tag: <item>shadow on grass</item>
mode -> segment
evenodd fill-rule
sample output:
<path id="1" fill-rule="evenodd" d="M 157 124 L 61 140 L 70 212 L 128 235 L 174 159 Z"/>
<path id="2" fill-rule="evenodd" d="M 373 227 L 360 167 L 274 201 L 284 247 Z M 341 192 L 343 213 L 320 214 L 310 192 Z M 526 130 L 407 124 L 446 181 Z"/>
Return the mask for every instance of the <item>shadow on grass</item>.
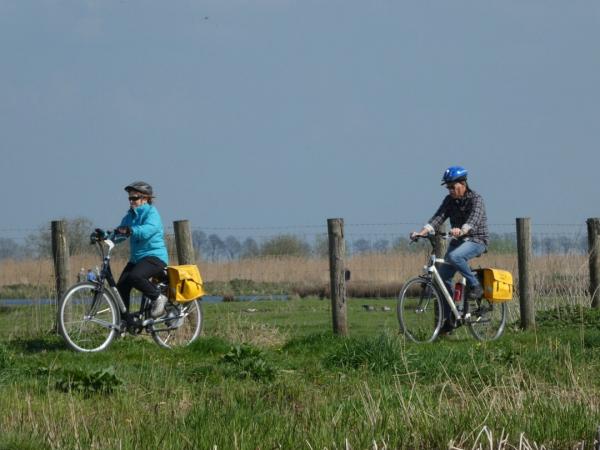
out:
<path id="1" fill-rule="evenodd" d="M 24 353 L 33 354 L 45 352 L 61 351 L 69 349 L 66 344 L 59 336 L 49 336 L 45 337 L 39 337 L 27 339 L 22 338 L 11 341 L 9 345 L 15 349 Z"/>

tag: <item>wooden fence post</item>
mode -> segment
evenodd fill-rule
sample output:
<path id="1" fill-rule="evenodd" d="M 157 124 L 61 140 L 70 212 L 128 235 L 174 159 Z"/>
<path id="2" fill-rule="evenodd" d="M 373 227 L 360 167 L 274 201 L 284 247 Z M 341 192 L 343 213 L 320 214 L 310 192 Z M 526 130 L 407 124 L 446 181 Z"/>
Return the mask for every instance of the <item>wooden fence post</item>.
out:
<path id="1" fill-rule="evenodd" d="M 533 286 L 531 278 L 532 252 L 531 223 L 530 218 L 517 218 L 516 222 L 518 259 L 520 309 L 521 319 L 521 329 L 529 329 L 535 327 L 535 308 L 533 296 Z"/>
<path id="2" fill-rule="evenodd" d="M 344 229 L 344 223 L 342 218 L 337 219 L 327 219 L 329 242 L 330 280 L 331 290 L 331 302 L 332 308 L 333 330 L 334 334 L 348 336 L 346 291 L 344 260 L 345 252 Z"/>
<path id="3" fill-rule="evenodd" d="M 57 294 L 57 305 L 69 286 L 70 270 L 68 238 L 66 230 L 66 221 L 51 221 L 52 248 L 55 278 L 55 283 Z"/>
<path id="4" fill-rule="evenodd" d="M 586 220 L 588 231 L 588 241 L 589 263 L 590 284 L 591 306 L 593 308 L 600 308 L 600 218 L 590 218 Z"/>
<path id="5" fill-rule="evenodd" d="M 179 265 L 190 264 L 196 264 L 196 259 L 193 244 L 190 224 L 188 220 L 173 221 L 178 260 Z"/>

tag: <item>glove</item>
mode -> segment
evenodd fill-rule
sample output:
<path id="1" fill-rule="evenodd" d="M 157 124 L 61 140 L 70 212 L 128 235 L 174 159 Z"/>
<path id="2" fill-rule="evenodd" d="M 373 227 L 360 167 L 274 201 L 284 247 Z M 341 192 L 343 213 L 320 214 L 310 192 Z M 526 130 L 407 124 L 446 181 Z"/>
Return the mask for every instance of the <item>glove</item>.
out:
<path id="1" fill-rule="evenodd" d="M 92 244 L 99 241 L 104 240 L 106 237 L 106 232 L 100 228 L 96 228 L 94 232 L 90 234 L 90 241 Z"/>
<path id="2" fill-rule="evenodd" d="M 115 230 L 117 234 L 125 235 L 125 236 L 129 237 L 131 233 L 131 231 L 130 227 L 126 226 L 122 227 L 119 227 Z"/>

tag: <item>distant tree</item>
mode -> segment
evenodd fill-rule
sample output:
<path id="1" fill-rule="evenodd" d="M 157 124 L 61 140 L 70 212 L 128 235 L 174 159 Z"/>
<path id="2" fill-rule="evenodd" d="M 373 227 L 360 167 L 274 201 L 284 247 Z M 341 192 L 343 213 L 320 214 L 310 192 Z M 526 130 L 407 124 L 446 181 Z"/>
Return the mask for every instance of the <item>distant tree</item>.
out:
<path id="1" fill-rule="evenodd" d="M 196 229 L 192 231 L 192 244 L 196 253 L 197 257 L 204 257 L 209 255 L 210 248 L 207 236 L 203 231 Z"/>
<path id="2" fill-rule="evenodd" d="M 24 246 L 20 245 L 15 241 L 13 239 L 0 237 L 0 259 L 9 259 L 7 258 L 15 259 L 19 259 L 24 257 L 26 253 L 26 250 Z"/>
<path id="3" fill-rule="evenodd" d="M 371 243 L 362 237 L 361 239 L 355 240 L 353 243 L 353 247 L 354 253 L 361 254 L 367 253 L 367 252 L 371 251 Z"/>
<path id="4" fill-rule="evenodd" d="M 378 239 L 373 245 L 373 250 L 377 252 L 384 253 L 388 251 L 389 247 L 389 241 L 385 239 Z"/>
<path id="5" fill-rule="evenodd" d="M 30 253 L 36 256 L 43 257 L 52 257 L 52 248 L 50 227 L 49 223 L 48 225 L 39 227 L 37 232 L 31 233 L 25 237 L 25 244 L 27 248 Z"/>
<path id="6" fill-rule="evenodd" d="M 408 238 L 402 237 L 397 237 L 392 243 L 392 250 L 394 251 L 403 252 L 407 250 L 407 246 L 409 242 Z"/>
<path id="7" fill-rule="evenodd" d="M 238 259 L 240 257 L 242 249 L 242 245 L 236 237 L 232 236 L 229 236 L 225 238 L 224 244 L 224 248 L 227 255 L 230 260 Z"/>
<path id="8" fill-rule="evenodd" d="M 557 241 L 557 240 L 551 237 L 545 237 L 541 239 L 541 241 L 542 253 L 547 254 L 551 254 L 556 253 L 558 248 L 559 248 Z"/>
<path id="9" fill-rule="evenodd" d="M 316 257 L 321 258 L 327 258 L 329 255 L 329 240 L 328 235 L 324 234 L 318 234 L 315 239 L 315 243 L 313 249 L 313 253 Z"/>
<path id="10" fill-rule="evenodd" d="M 225 249 L 225 245 L 219 236 L 215 234 L 208 235 L 208 244 L 210 257 L 212 261 L 216 261 L 220 259 L 220 258 L 224 253 Z"/>
<path id="11" fill-rule="evenodd" d="M 276 236 L 264 242 L 261 247 L 261 255 L 266 256 L 296 256 L 309 257 L 311 249 L 309 245 L 304 240 L 292 235 L 279 235 L 281 236 Z"/>
<path id="12" fill-rule="evenodd" d="M 250 258 L 258 257 L 260 254 L 260 250 L 259 246 L 253 238 L 247 237 L 242 244 L 240 257 L 245 259 Z"/>
<path id="13" fill-rule="evenodd" d="M 542 253 L 542 248 L 541 241 L 537 236 L 533 236 L 532 239 L 532 247 L 533 253 L 537 255 Z"/>
<path id="14" fill-rule="evenodd" d="M 579 252 L 582 253 L 587 253 L 588 249 L 588 240 L 586 236 L 580 236 L 576 241 L 576 246 Z"/>
<path id="15" fill-rule="evenodd" d="M 94 228 L 93 224 L 88 218 L 82 217 L 71 219 L 64 218 L 60 220 L 66 221 L 66 229 L 69 248 L 69 253 L 72 255 L 84 254 L 90 252 L 90 244 L 89 237 Z M 52 244 L 50 224 L 40 226 L 37 232 L 31 234 L 26 237 L 26 245 L 29 251 L 38 256 L 52 256 Z"/>
<path id="16" fill-rule="evenodd" d="M 89 218 L 79 217 L 78 218 L 67 220 L 67 230 L 69 238 L 69 250 L 71 255 L 76 255 L 88 253 L 90 250 L 90 235 L 94 228 L 93 224 Z"/>
<path id="17" fill-rule="evenodd" d="M 538 255 L 543 254 L 552 254 L 561 253 L 565 254 L 574 252 L 583 254 L 587 253 L 588 249 L 587 236 L 581 236 L 573 237 L 568 235 L 548 236 L 549 235 L 544 236 L 532 236 L 532 246 L 534 254 Z"/>
<path id="18" fill-rule="evenodd" d="M 573 237 L 564 235 L 558 237 L 558 244 L 561 249 L 563 254 L 574 253 L 580 252 L 580 241 L 577 237 Z"/>
<path id="19" fill-rule="evenodd" d="M 516 233 L 506 233 L 502 234 L 496 233 L 490 233 L 488 251 L 492 253 L 499 253 L 504 254 L 515 253 L 517 249 Z"/>
<path id="20" fill-rule="evenodd" d="M 418 250 L 418 247 L 414 245 L 410 245 L 411 241 L 405 237 L 399 237 L 394 240 L 392 246 L 392 250 L 396 252 L 406 253 L 409 252 L 414 252 Z"/>

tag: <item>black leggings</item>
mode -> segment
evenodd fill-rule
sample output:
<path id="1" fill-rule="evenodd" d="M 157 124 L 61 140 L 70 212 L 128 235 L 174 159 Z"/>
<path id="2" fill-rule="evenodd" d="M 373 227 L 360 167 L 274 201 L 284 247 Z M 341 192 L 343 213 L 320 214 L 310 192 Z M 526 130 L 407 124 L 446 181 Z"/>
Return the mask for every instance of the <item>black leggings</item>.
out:
<path id="1" fill-rule="evenodd" d="M 156 286 L 149 281 L 149 278 L 156 276 L 161 276 L 166 265 L 162 260 L 156 257 L 151 256 L 142 259 L 136 263 L 129 262 L 125 267 L 121 275 L 117 284 L 117 288 L 123 300 L 128 311 L 129 311 L 131 289 L 135 288 L 143 293 L 149 300 L 154 300 L 158 297 L 160 293 Z"/>

